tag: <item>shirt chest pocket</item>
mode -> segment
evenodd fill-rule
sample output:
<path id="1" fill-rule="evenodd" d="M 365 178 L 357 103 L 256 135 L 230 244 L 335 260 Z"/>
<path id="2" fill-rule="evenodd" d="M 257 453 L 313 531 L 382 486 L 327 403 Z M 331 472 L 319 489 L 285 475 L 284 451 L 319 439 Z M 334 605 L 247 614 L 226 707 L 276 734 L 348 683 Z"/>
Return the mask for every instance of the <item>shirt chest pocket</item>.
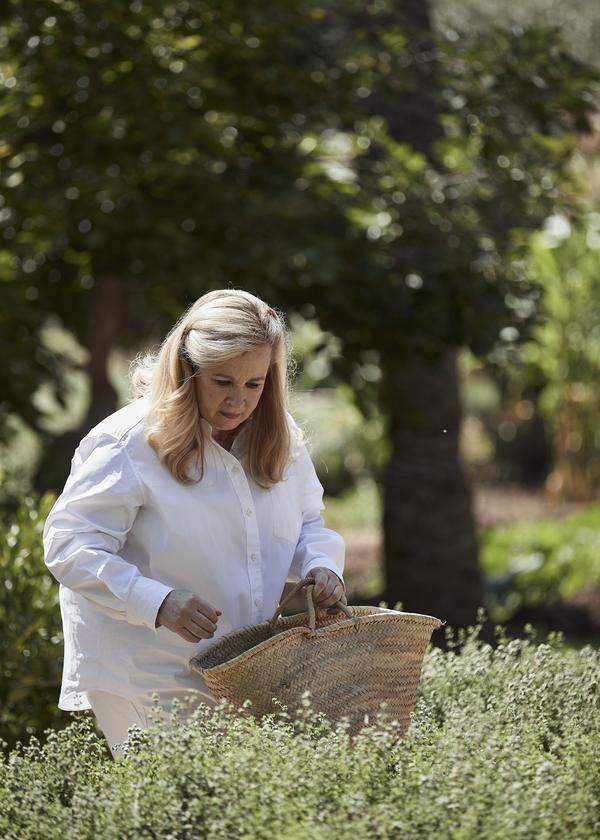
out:
<path id="1" fill-rule="evenodd" d="M 271 518 L 274 538 L 290 543 L 295 547 L 300 535 L 302 523 L 302 512 L 298 494 L 298 489 L 290 479 L 284 480 L 273 486 L 269 492 L 271 507 Z"/>

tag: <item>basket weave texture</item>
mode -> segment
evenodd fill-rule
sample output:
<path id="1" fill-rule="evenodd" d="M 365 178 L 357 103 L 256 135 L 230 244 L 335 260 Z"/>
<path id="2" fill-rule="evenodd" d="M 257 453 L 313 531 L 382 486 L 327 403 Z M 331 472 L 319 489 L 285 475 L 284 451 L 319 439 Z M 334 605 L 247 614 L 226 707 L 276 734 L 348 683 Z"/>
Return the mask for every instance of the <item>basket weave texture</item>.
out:
<path id="1" fill-rule="evenodd" d="M 309 690 L 313 709 L 334 722 L 345 716 L 349 721 L 349 736 L 356 736 L 362 727 L 372 721 L 383 702 L 390 718 L 398 721 L 400 738 L 406 734 L 416 701 L 423 658 L 433 631 L 446 622 L 432 616 L 403 612 L 372 606 L 354 606 L 349 608 L 338 601 L 336 614 L 315 608 L 312 598 L 314 583 L 313 577 L 306 577 L 293 587 L 269 621 L 239 629 L 222 637 L 190 660 L 190 667 L 201 675 L 215 697 L 225 699 L 239 708 L 247 698 L 251 700 L 250 713 L 258 718 L 279 710 L 273 702 L 274 696 L 291 711 L 301 705 L 302 694 Z M 306 587 L 307 611 L 293 616 L 281 617 L 279 612 L 301 587 Z"/>

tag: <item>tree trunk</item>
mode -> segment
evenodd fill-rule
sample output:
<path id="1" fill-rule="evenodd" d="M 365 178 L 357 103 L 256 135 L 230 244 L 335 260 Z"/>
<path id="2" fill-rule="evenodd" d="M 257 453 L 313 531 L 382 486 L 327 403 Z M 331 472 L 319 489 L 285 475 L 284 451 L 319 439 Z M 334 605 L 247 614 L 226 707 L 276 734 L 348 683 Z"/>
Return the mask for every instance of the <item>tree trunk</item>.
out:
<path id="1" fill-rule="evenodd" d="M 108 377 L 108 361 L 111 350 L 117 343 L 122 322 L 122 315 L 124 300 L 122 284 L 115 276 L 100 277 L 90 292 L 90 301 L 87 344 L 90 354 L 88 369 L 90 380 L 90 402 L 86 418 L 81 428 L 82 436 L 104 418 L 117 409 L 117 394 Z"/>
<path id="2" fill-rule="evenodd" d="M 383 384 L 387 396 L 392 450 L 384 481 L 384 565 L 386 588 L 382 597 L 392 609 L 401 600 L 403 610 L 434 615 L 456 628 L 475 622 L 477 607 L 483 604 L 483 584 L 478 562 L 471 493 L 459 459 L 459 437 L 461 422 L 461 407 L 455 349 L 449 349 L 442 361 L 432 365 L 417 360 L 385 369 Z"/>
<path id="3" fill-rule="evenodd" d="M 98 278 L 90 293 L 88 301 L 87 334 L 85 343 L 90 355 L 87 367 L 90 383 L 90 402 L 85 419 L 80 426 L 57 437 L 46 434 L 39 435 L 43 453 L 33 480 L 34 489 L 40 494 L 48 490 L 61 491 L 68 475 L 72 456 L 79 442 L 88 431 L 117 408 L 117 394 L 109 380 L 107 367 L 110 351 L 116 345 L 123 319 L 124 296 L 121 282 L 115 277 Z"/>
<path id="4" fill-rule="evenodd" d="M 439 361 L 427 364 L 416 346 L 408 363 L 393 360 L 384 371 L 382 401 L 389 418 L 392 450 L 384 481 L 384 567 L 386 584 L 383 599 L 392 607 L 401 600 L 404 610 L 437 615 L 455 628 L 475 621 L 478 606 L 483 603 L 483 591 L 469 486 L 460 464 L 458 447 L 461 408 L 455 349 L 449 348 Z M 442 134 L 436 109 L 437 67 L 428 0 L 398 0 L 377 17 L 365 13 L 360 23 L 372 29 L 373 38 L 395 25 L 407 37 L 407 55 L 403 65 L 374 88 L 364 105 L 369 113 L 384 115 L 394 140 L 407 143 L 433 162 L 434 143 Z M 398 266 L 403 266 L 403 243 L 399 244 Z"/>

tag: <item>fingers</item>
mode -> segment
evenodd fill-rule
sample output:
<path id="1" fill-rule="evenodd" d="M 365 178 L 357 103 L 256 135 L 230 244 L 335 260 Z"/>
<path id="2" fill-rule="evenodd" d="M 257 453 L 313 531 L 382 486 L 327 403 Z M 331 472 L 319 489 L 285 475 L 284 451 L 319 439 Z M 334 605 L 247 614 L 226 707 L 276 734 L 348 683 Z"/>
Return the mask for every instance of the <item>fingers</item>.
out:
<path id="1" fill-rule="evenodd" d="M 156 627 L 164 626 L 187 641 L 196 642 L 200 639 L 208 639 L 214 636 L 221 611 L 197 595 L 187 590 L 172 590 L 165 598 L 157 614 Z"/>
<path id="2" fill-rule="evenodd" d="M 221 611 L 215 608 L 210 604 L 197 597 L 196 596 L 182 613 L 184 619 L 183 624 L 189 627 L 195 623 L 208 632 L 212 634 L 216 629 L 217 624 Z"/>
<path id="3" fill-rule="evenodd" d="M 202 609 L 195 607 L 182 611 L 182 630 L 188 633 L 192 640 L 196 641 L 200 639 L 212 638 L 217 628 L 217 622 L 221 611 L 214 609 L 205 603 Z"/>
<path id="4" fill-rule="evenodd" d="M 209 639 L 213 637 L 217 626 L 207 620 L 201 623 L 193 620 L 194 619 L 187 619 L 184 624 L 179 629 L 179 633 L 188 640 L 195 642 L 201 639 Z"/>
<path id="5" fill-rule="evenodd" d="M 321 570 L 316 570 L 313 576 L 315 581 L 315 585 L 313 591 L 313 596 L 315 603 L 324 608 L 331 606 L 340 601 L 345 604 L 347 604 L 344 586 L 338 577 L 332 572 Z"/>
<path id="6" fill-rule="evenodd" d="M 198 598 L 194 598 L 190 606 L 190 610 L 195 621 L 198 621 L 199 617 L 207 617 L 212 622 L 216 624 L 218 617 L 221 613 L 221 611 L 213 607 L 209 603 Z"/>
<path id="7" fill-rule="evenodd" d="M 204 617 L 201 617 L 205 620 L 195 619 L 188 619 L 185 623 L 184 628 L 196 639 L 204 638 L 205 639 L 213 637 L 217 626 Z"/>
<path id="8" fill-rule="evenodd" d="M 199 642 L 200 638 L 204 638 L 204 636 L 196 636 L 186 628 L 181 627 L 183 628 L 179 628 L 178 633 L 181 637 L 190 642 L 194 643 Z"/>
<path id="9" fill-rule="evenodd" d="M 198 611 L 189 617 L 187 621 L 185 621 L 185 626 L 191 627 L 195 625 L 198 625 L 200 629 L 212 635 L 215 631 L 217 627 L 217 620 L 212 620 L 207 616 Z"/>

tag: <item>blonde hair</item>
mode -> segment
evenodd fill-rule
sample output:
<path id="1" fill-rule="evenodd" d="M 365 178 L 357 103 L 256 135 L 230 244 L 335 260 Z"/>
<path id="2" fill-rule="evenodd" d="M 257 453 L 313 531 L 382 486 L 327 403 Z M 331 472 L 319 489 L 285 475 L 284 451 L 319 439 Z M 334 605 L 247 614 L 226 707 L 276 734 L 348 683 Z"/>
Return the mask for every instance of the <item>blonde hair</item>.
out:
<path id="1" fill-rule="evenodd" d="M 163 341 L 157 353 L 150 353 L 136 358 L 129 369 L 134 399 L 148 394 L 150 406 L 146 415 L 146 439 L 175 479 L 185 485 L 197 482 L 188 474 L 189 467 L 196 463 L 200 470 L 199 482 L 204 475 L 204 433 L 193 379 L 199 369 L 213 367 L 246 351 L 266 345 L 272 348 L 271 362 L 259 401 L 253 412 L 238 428 L 239 432 L 247 426 L 246 453 L 248 471 L 256 483 L 267 488 L 280 481 L 291 452 L 293 432 L 286 415 L 289 380 L 291 369 L 289 334 L 282 314 L 251 293 L 237 289 L 222 289 L 208 292 L 193 303 L 179 319 Z"/>

